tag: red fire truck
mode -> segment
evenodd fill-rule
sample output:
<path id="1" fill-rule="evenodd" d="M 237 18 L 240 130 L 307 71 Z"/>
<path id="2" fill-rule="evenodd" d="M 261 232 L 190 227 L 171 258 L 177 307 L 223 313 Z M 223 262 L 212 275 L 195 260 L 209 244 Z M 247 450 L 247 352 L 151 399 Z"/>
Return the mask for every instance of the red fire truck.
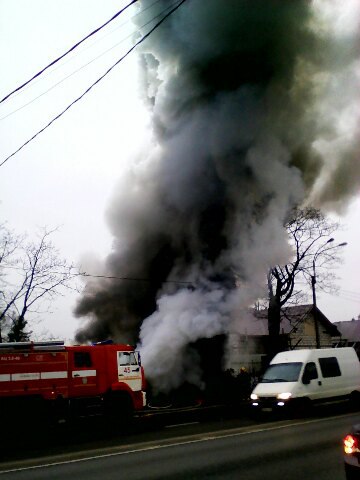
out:
<path id="1" fill-rule="evenodd" d="M 38 417 L 45 417 L 54 420 L 68 419 L 74 416 L 105 414 L 116 420 L 125 421 L 131 417 L 134 411 L 141 410 L 145 405 L 146 401 L 144 372 L 141 365 L 140 354 L 130 345 L 103 343 L 84 346 L 65 346 L 63 342 L 48 342 L 0 343 L 0 422 L 11 422 L 11 416 L 25 420 Z"/>

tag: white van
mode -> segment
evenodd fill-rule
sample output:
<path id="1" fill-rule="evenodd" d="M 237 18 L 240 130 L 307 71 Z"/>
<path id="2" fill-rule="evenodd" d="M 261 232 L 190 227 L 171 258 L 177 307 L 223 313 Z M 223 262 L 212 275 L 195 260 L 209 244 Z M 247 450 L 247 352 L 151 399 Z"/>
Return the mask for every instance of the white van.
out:
<path id="1" fill-rule="evenodd" d="M 251 394 L 251 404 L 254 410 L 263 412 L 283 409 L 287 407 L 293 407 L 303 409 L 313 403 L 340 401 L 350 399 L 356 406 L 360 406 L 360 362 L 354 349 L 350 347 L 343 348 L 315 349 L 307 349 L 287 351 L 278 353 L 271 361 L 261 380 Z"/>

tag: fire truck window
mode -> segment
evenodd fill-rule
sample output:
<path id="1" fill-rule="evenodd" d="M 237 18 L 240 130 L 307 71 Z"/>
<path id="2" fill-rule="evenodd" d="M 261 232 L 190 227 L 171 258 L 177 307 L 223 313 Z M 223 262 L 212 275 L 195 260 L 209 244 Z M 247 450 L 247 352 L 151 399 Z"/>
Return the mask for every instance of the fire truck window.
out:
<path id="1" fill-rule="evenodd" d="M 128 352 L 118 352 L 118 362 L 120 366 L 123 366 L 130 365 L 130 353 Z"/>
<path id="2" fill-rule="evenodd" d="M 137 361 L 134 353 L 132 353 L 134 352 L 130 353 L 130 365 L 137 365 Z"/>
<path id="3" fill-rule="evenodd" d="M 75 352 L 74 355 L 74 363 L 75 367 L 80 368 L 82 368 L 91 367 L 92 365 L 91 357 L 89 352 Z"/>

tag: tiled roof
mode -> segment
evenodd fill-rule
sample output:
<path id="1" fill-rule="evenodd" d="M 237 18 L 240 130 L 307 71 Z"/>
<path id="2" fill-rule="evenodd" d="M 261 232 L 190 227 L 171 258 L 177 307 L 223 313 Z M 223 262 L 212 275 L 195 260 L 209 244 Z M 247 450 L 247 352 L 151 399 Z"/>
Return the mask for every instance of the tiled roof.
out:
<path id="1" fill-rule="evenodd" d="M 335 322 L 334 323 L 340 332 L 342 337 L 350 341 L 360 341 L 360 320 L 353 320 L 349 321 Z"/>
<path id="2" fill-rule="evenodd" d="M 304 305 L 299 305 L 283 308 L 281 315 L 280 333 L 290 334 L 296 331 L 296 327 L 300 323 L 312 312 L 313 306 L 312 304 L 308 304 Z M 236 330 L 238 333 L 248 335 L 268 335 L 268 331 L 267 316 L 268 312 L 267 308 L 262 310 L 252 311 L 247 318 L 240 322 Z M 317 308 L 319 322 L 325 327 L 332 336 L 340 335 L 340 333 L 334 324 L 330 322 L 324 314 Z"/>

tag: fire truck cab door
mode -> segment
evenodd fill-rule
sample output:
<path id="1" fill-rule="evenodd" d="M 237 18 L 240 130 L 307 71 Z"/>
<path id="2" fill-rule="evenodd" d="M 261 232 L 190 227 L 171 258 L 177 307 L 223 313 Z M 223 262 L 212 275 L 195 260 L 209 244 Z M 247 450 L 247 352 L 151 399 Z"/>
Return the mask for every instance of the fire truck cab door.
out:
<path id="1" fill-rule="evenodd" d="M 140 391 L 142 384 L 142 379 L 140 361 L 138 353 L 139 352 L 119 351 L 117 352 L 118 374 L 118 378 L 119 382 L 123 382 L 129 385 L 130 388 L 134 391 Z"/>
<path id="2" fill-rule="evenodd" d="M 97 394 L 97 372 L 93 363 L 93 359 L 90 352 L 84 351 L 77 352 L 71 352 L 70 357 L 70 395 L 74 397 L 87 396 L 92 396 Z"/>

